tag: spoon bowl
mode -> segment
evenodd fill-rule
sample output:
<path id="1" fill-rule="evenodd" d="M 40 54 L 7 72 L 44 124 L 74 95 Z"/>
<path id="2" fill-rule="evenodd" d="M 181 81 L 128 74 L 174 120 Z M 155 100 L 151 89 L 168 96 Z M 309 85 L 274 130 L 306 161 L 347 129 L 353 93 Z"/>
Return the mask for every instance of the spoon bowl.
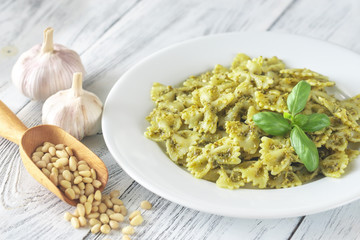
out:
<path id="1" fill-rule="evenodd" d="M 52 125 L 41 125 L 27 129 L 25 126 L 9 108 L 0 100 L 0 136 L 1 136 L 19 145 L 21 158 L 25 167 L 32 177 L 62 200 L 67 203 L 74 206 L 78 203 L 78 201 L 69 199 L 41 170 L 36 166 L 31 157 L 36 148 L 46 142 L 50 142 L 54 144 L 64 144 L 71 148 L 78 160 L 83 160 L 87 162 L 89 166 L 95 170 L 97 174 L 97 178 L 102 184 L 99 190 L 102 191 L 106 186 L 108 179 L 108 172 L 106 167 L 102 160 L 90 150 L 82 143 L 59 127 Z"/>

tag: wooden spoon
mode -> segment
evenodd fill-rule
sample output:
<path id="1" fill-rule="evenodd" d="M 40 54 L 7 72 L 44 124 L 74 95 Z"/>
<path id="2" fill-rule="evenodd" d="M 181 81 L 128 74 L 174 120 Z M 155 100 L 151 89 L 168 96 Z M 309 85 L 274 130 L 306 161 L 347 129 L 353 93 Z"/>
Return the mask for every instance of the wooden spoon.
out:
<path id="1" fill-rule="evenodd" d="M 31 158 L 32 154 L 38 146 L 42 145 L 45 141 L 57 144 L 64 144 L 72 149 L 77 159 L 86 161 L 90 167 L 96 170 L 97 178 L 102 184 L 99 191 L 102 191 L 105 187 L 108 180 L 108 172 L 104 162 L 78 140 L 57 126 L 51 125 L 41 125 L 27 129 L 25 125 L 20 120 L 1 100 L 0 102 L 0 136 L 1 136 L 19 145 L 21 158 L 26 169 L 37 181 L 52 192 L 63 201 L 75 206 L 78 202 L 77 200 L 71 200 L 55 185 L 49 179 L 34 163 Z"/>

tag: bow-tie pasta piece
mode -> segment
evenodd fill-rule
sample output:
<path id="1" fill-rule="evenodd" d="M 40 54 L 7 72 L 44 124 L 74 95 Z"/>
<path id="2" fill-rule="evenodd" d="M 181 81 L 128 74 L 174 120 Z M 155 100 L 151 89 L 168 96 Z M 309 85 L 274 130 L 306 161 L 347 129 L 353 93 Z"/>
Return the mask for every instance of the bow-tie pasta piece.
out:
<path id="1" fill-rule="evenodd" d="M 179 164 L 184 162 L 179 160 L 181 160 L 185 157 L 189 150 L 189 147 L 195 145 L 198 140 L 199 140 L 200 136 L 200 134 L 196 132 L 189 130 L 182 130 L 173 134 L 170 138 L 166 140 L 166 149 L 170 157 L 173 161 L 178 163 Z"/>
<path id="2" fill-rule="evenodd" d="M 243 168 L 240 165 L 240 170 L 242 174 L 242 176 L 245 180 L 248 183 L 252 183 L 253 186 L 257 186 L 259 188 L 266 188 L 268 180 L 269 180 L 269 174 L 268 172 L 261 161 L 257 161 L 252 164 Z"/>
<path id="3" fill-rule="evenodd" d="M 268 182 L 268 186 L 271 188 L 286 188 L 298 186 L 302 184 L 302 183 L 297 174 L 291 171 L 284 171 L 277 175 L 270 175 L 269 181 Z"/>
<path id="4" fill-rule="evenodd" d="M 349 159 L 346 153 L 342 152 L 336 152 L 333 154 L 320 161 L 320 167 L 321 171 L 325 176 L 330 177 L 338 178 L 345 172 L 344 169 L 348 166 L 349 160 Z"/>
<path id="5" fill-rule="evenodd" d="M 282 93 L 281 91 L 277 90 L 270 90 L 266 92 L 258 91 L 255 92 L 255 100 L 259 108 L 278 112 L 282 113 L 286 111 L 287 111 L 287 105 L 286 101 L 288 94 L 289 93 Z"/>
<path id="6" fill-rule="evenodd" d="M 230 171 L 226 171 L 224 168 L 220 168 L 218 171 L 219 176 L 217 180 L 216 181 L 216 185 L 220 187 L 229 189 L 234 190 L 232 189 L 237 189 L 245 185 L 245 182 L 243 178 L 242 179 L 242 174 L 239 168 L 234 168 Z"/>
<path id="7" fill-rule="evenodd" d="M 260 142 L 260 136 L 258 131 L 252 127 L 244 123 L 237 121 L 227 121 L 226 124 L 226 131 L 229 135 L 231 139 L 232 137 L 242 149 L 246 152 L 251 153 L 249 154 L 254 154 L 257 152 Z"/>
<path id="8" fill-rule="evenodd" d="M 277 175 L 284 171 L 289 169 L 292 162 L 299 162 L 298 158 L 295 153 L 294 149 L 291 147 L 289 139 L 280 138 L 276 138 L 272 139 L 267 137 L 262 137 L 260 146 L 261 150 L 260 149 L 261 156 L 260 158 L 266 169 L 270 171 L 272 175 Z"/>

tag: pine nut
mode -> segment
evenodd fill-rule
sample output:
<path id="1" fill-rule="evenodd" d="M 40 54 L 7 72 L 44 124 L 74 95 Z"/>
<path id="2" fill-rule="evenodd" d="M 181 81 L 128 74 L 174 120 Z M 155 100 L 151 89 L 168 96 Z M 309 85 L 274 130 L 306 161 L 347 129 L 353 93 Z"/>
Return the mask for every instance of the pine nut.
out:
<path id="1" fill-rule="evenodd" d="M 73 152 L 71 148 L 67 147 L 65 147 L 65 149 L 66 153 L 70 156 L 73 156 Z"/>
<path id="2" fill-rule="evenodd" d="M 46 168 L 50 171 L 52 170 L 53 166 L 53 164 L 52 163 L 48 163 Z"/>
<path id="3" fill-rule="evenodd" d="M 81 176 L 77 176 L 76 178 L 75 176 L 74 183 L 74 184 L 78 184 L 82 182 L 82 180 L 83 180 Z"/>
<path id="4" fill-rule="evenodd" d="M 82 171 L 90 171 L 90 167 L 84 164 L 78 165 L 78 168 L 77 168 L 79 172 Z"/>
<path id="5" fill-rule="evenodd" d="M 80 203 L 84 204 L 87 200 L 87 197 L 85 195 L 81 195 L 79 199 Z"/>
<path id="6" fill-rule="evenodd" d="M 118 213 L 114 213 L 109 216 L 111 220 L 114 220 L 118 222 L 123 222 L 124 220 L 124 216 L 122 214 Z"/>
<path id="7" fill-rule="evenodd" d="M 89 177 L 84 177 L 83 180 L 84 183 L 92 183 L 93 181 L 93 179 Z"/>
<path id="8" fill-rule="evenodd" d="M 57 174 L 56 174 L 53 172 L 52 172 L 49 177 L 51 181 L 52 181 L 54 185 L 58 186 L 58 178 Z"/>
<path id="9" fill-rule="evenodd" d="M 92 204 L 89 202 L 85 202 L 84 207 L 85 205 L 85 211 L 87 215 L 91 213 L 92 209 Z"/>
<path id="10" fill-rule="evenodd" d="M 110 196 L 108 195 L 102 195 L 102 201 L 105 201 L 105 199 L 110 199 Z"/>
<path id="11" fill-rule="evenodd" d="M 42 152 L 48 152 L 48 150 L 50 146 L 49 144 L 44 144 L 42 148 L 41 149 Z"/>
<path id="12" fill-rule="evenodd" d="M 118 229 L 119 227 L 119 223 L 117 221 L 111 220 L 110 219 L 109 224 L 112 230 L 113 229 Z"/>
<path id="13" fill-rule="evenodd" d="M 34 156 L 38 156 L 40 158 L 44 156 L 44 153 L 39 151 L 40 152 L 35 152 L 31 155 Z"/>
<path id="14" fill-rule="evenodd" d="M 99 212 L 101 213 L 105 213 L 107 209 L 107 207 L 105 203 L 100 203 L 99 208 Z"/>
<path id="15" fill-rule="evenodd" d="M 88 196 L 93 193 L 94 193 L 94 189 L 93 185 L 92 185 L 89 183 L 88 182 L 85 186 L 85 195 Z"/>
<path id="16" fill-rule="evenodd" d="M 124 206 L 120 206 L 120 213 L 124 216 L 128 215 L 127 214 L 127 208 Z"/>
<path id="17" fill-rule="evenodd" d="M 64 144 L 58 144 L 54 146 L 56 147 L 55 148 L 58 150 L 63 150 L 65 148 Z"/>
<path id="18" fill-rule="evenodd" d="M 92 184 L 93 184 L 94 187 L 98 189 L 99 188 L 101 187 L 102 183 L 98 180 L 93 180 Z"/>
<path id="19" fill-rule="evenodd" d="M 135 216 L 140 215 L 141 215 L 141 212 L 138 210 L 134 211 L 129 215 L 129 220 L 131 221 Z"/>
<path id="20" fill-rule="evenodd" d="M 143 201 L 141 202 L 140 207 L 146 210 L 150 210 L 152 207 L 151 203 L 145 200 L 146 201 Z"/>
<path id="21" fill-rule="evenodd" d="M 85 188 L 85 184 L 82 182 L 81 181 L 78 185 L 78 187 L 82 190 L 86 189 Z"/>
<path id="22" fill-rule="evenodd" d="M 65 188 L 71 188 L 71 184 L 70 181 L 65 180 L 61 180 L 60 183 L 61 186 Z"/>
<path id="23" fill-rule="evenodd" d="M 84 216 L 80 216 L 78 219 L 81 227 L 82 227 L 86 226 L 87 222 L 86 218 Z"/>
<path id="24" fill-rule="evenodd" d="M 95 192 L 94 199 L 100 201 L 101 199 L 101 195 L 102 197 L 100 190 L 98 190 Z"/>
<path id="25" fill-rule="evenodd" d="M 123 205 L 123 201 L 117 198 L 111 198 L 111 202 L 114 204 L 119 205 Z"/>
<path id="26" fill-rule="evenodd" d="M 94 201 L 93 204 L 93 206 L 99 206 L 101 203 L 101 201 Z"/>
<path id="27" fill-rule="evenodd" d="M 92 206 L 91 212 L 98 212 L 99 210 L 100 209 L 96 206 Z"/>
<path id="28" fill-rule="evenodd" d="M 77 161 L 75 157 L 73 156 L 72 155 L 69 159 L 69 164 L 70 170 L 74 172 L 75 170 L 76 172 L 77 166 Z"/>
<path id="29" fill-rule="evenodd" d="M 113 209 L 115 213 L 120 213 L 121 209 L 119 205 L 115 205 L 114 204 Z"/>
<path id="30" fill-rule="evenodd" d="M 76 208 L 73 214 L 73 216 L 78 217 L 80 216 L 77 209 Z"/>
<path id="31" fill-rule="evenodd" d="M 122 240 L 131 240 L 131 238 L 127 235 L 123 235 Z"/>
<path id="32" fill-rule="evenodd" d="M 80 176 L 79 172 L 77 171 L 76 170 L 73 174 L 75 178 L 76 177 Z"/>
<path id="33" fill-rule="evenodd" d="M 79 174 L 84 177 L 90 177 L 91 176 L 91 172 L 87 170 L 88 171 L 79 171 Z"/>
<path id="34" fill-rule="evenodd" d="M 91 232 L 94 234 L 98 233 L 100 231 L 101 225 L 99 222 L 98 224 L 96 224 L 91 228 Z"/>
<path id="35" fill-rule="evenodd" d="M 45 162 L 46 162 L 46 164 L 50 163 L 51 159 L 51 155 L 48 153 L 47 153 L 40 159 Z"/>
<path id="36" fill-rule="evenodd" d="M 109 233 L 111 229 L 109 225 L 107 224 L 103 224 L 105 225 L 102 225 L 100 229 L 102 233 L 107 234 Z"/>
<path id="37" fill-rule="evenodd" d="M 56 156 L 59 158 L 67 158 L 68 160 L 69 156 L 65 150 L 59 150 L 57 151 L 56 152 Z"/>
<path id="38" fill-rule="evenodd" d="M 36 163 L 37 162 L 41 160 L 42 159 L 38 156 L 32 156 L 32 161 Z"/>
<path id="39" fill-rule="evenodd" d="M 113 210 L 109 209 L 107 209 L 106 212 L 107 215 L 109 216 L 115 213 Z"/>
<path id="40" fill-rule="evenodd" d="M 92 226 L 96 225 L 97 224 L 101 224 L 101 223 L 98 219 L 92 218 L 89 220 L 89 225 Z"/>
<path id="41" fill-rule="evenodd" d="M 58 168 L 59 168 L 63 166 L 64 167 L 68 165 L 69 161 L 69 159 L 67 158 L 60 158 L 54 163 L 54 166 Z M 60 167 L 57 167 L 55 164 L 56 164 Z"/>
<path id="42" fill-rule="evenodd" d="M 94 198 L 94 194 L 90 194 L 88 197 L 87 202 L 92 203 L 93 203 Z"/>
<path id="43" fill-rule="evenodd" d="M 42 146 L 37 147 L 35 151 L 36 152 L 41 152 L 42 151 L 42 147 L 44 146 L 40 145 Z"/>
<path id="44" fill-rule="evenodd" d="M 88 215 L 86 216 L 89 218 L 98 218 L 100 215 L 101 214 L 97 212 L 95 213 L 91 213 Z"/>
<path id="45" fill-rule="evenodd" d="M 52 163 L 56 162 L 59 158 L 55 157 L 52 157 L 51 160 Z"/>
<path id="46" fill-rule="evenodd" d="M 55 156 L 56 152 L 56 151 L 55 147 L 51 147 L 53 146 L 49 147 L 48 151 L 52 157 Z"/>
<path id="47" fill-rule="evenodd" d="M 65 180 L 70 181 L 71 181 L 73 177 L 69 170 L 64 170 L 62 174 Z"/>
<path id="48" fill-rule="evenodd" d="M 127 226 L 123 228 L 122 231 L 123 234 L 130 235 L 134 234 L 134 232 L 135 232 L 133 227 L 131 226 Z"/>
<path id="49" fill-rule="evenodd" d="M 80 216 L 85 216 L 85 208 L 83 204 L 79 203 L 78 205 L 77 203 L 77 212 L 78 212 Z"/>
<path id="50" fill-rule="evenodd" d="M 120 191 L 116 190 L 112 190 L 114 191 L 111 191 L 110 196 L 112 198 L 118 198 L 120 195 Z"/>
<path id="51" fill-rule="evenodd" d="M 54 147 L 56 145 L 52 144 L 54 143 L 48 142 L 47 141 L 43 143 L 43 145 L 48 144 L 50 146 Z"/>
<path id="52" fill-rule="evenodd" d="M 134 226 L 138 226 L 138 225 L 142 224 L 143 220 L 143 217 L 140 215 L 136 215 L 130 222 L 130 224 Z"/>
<path id="53" fill-rule="evenodd" d="M 45 168 L 47 164 L 45 163 L 47 162 L 41 160 L 35 163 L 38 168 Z"/>
<path id="54" fill-rule="evenodd" d="M 90 170 L 91 173 L 91 177 L 95 180 L 97 177 L 96 172 L 92 167 Z"/>
<path id="55" fill-rule="evenodd" d="M 58 175 L 59 172 L 57 168 L 55 167 L 54 166 L 51 170 L 51 172 L 57 175 Z"/>
<path id="56" fill-rule="evenodd" d="M 78 218 L 74 217 L 71 218 L 71 223 L 74 228 L 76 229 L 80 227 L 80 224 Z"/>
<path id="57" fill-rule="evenodd" d="M 80 195 L 80 191 L 81 192 L 78 186 L 74 185 L 72 185 L 72 189 L 74 190 L 75 194 Z"/>
<path id="58" fill-rule="evenodd" d="M 100 215 L 100 221 L 105 224 L 109 223 L 109 218 L 107 214 L 103 213 Z"/>
<path id="59" fill-rule="evenodd" d="M 112 208 L 113 206 L 113 204 L 110 199 L 105 199 L 104 202 L 108 208 Z"/>
<path id="60" fill-rule="evenodd" d="M 78 162 L 78 165 L 82 165 L 83 164 L 88 166 L 87 162 L 83 160 L 82 160 Z"/>
<path id="61" fill-rule="evenodd" d="M 49 179 L 50 175 L 50 171 L 46 168 L 42 168 L 42 171 Z"/>
<path id="62" fill-rule="evenodd" d="M 67 221 L 71 221 L 71 219 L 73 216 L 71 213 L 67 212 L 65 212 L 64 217 L 65 220 Z"/>

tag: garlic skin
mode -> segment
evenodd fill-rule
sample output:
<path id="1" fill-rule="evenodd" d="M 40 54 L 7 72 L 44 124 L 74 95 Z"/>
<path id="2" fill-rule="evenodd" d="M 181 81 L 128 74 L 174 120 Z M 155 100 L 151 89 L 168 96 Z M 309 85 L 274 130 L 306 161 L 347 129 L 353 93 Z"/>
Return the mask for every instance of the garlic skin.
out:
<path id="1" fill-rule="evenodd" d="M 103 105 L 100 99 L 94 94 L 82 89 L 82 73 L 80 72 L 74 74 L 72 88 L 60 91 L 47 99 L 44 104 L 42 110 L 42 124 L 48 124 L 55 125 L 60 127 L 80 141 L 85 136 L 93 135 L 100 131 L 101 125 L 101 117 Z"/>
<path id="2" fill-rule="evenodd" d="M 47 28 L 44 32 L 44 42 L 33 47 L 21 55 L 13 67 L 11 77 L 16 87 L 27 97 L 34 100 L 46 100 L 47 98 L 60 90 L 71 88 L 71 80 L 74 72 L 81 72 L 85 74 L 85 71 L 79 55 L 74 51 L 69 49 L 62 45 L 58 44 L 53 44 L 53 28 Z"/>

